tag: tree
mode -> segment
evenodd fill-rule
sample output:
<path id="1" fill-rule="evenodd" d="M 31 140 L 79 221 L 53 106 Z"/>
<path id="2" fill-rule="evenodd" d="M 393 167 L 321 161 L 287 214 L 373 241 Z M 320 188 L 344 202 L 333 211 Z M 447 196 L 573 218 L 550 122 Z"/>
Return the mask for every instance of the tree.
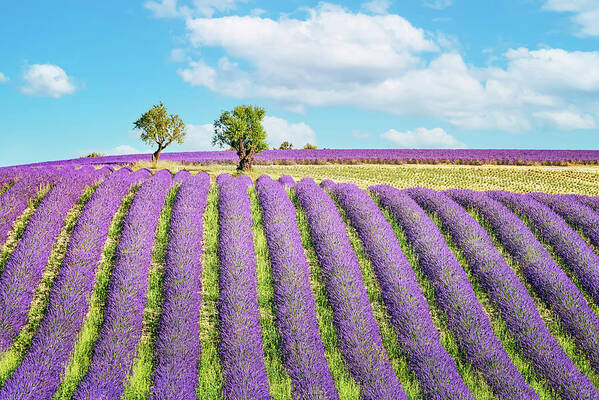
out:
<path id="1" fill-rule="evenodd" d="M 159 146 L 152 156 L 152 161 L 157 162 L 161 152 L 169 145 L 174 142 L 181 144 L 187 132 L 185 125 L 181 119 L 177 114 L 173 114 L 167 115 L 166 108 L 161 101 L 159 105 L 154 105 L 150 110 L 143 114 L 138 120 L 134 122 L 134 127 L 142 131 L 140 136 L 141 140 L 150 145 L 155 143 Z"/>
<path id="2" fill-rule="evenodd" d="M 307 149 L 316 149 L 317 147 L 317 146 L 310 143 L 308 143 L 302 148 Z"/>
<path id="3" fill-rule="evenodd" d="M 293 148 L 293 144 L 286 141 L 285 141 L 280 145 L 279 149 L 284 150 L 291 150 Z"/>
<path id="4" fill-rule="evenodd" d="M 214 135 L 212 139 L 212 144 L 222 147 L 229 147 L 235 150 L 240 158 L 237 170 L 242 171 L 246 171 L 251 169 L 255 155 L 268 148 L 266 141 L 266 133 L 261 123 L 266 111 L 258 106 L 249 106 L 243 105 L 235 107 L 233 111 L 224 111 L 219 118 L 214 123 Z"/>

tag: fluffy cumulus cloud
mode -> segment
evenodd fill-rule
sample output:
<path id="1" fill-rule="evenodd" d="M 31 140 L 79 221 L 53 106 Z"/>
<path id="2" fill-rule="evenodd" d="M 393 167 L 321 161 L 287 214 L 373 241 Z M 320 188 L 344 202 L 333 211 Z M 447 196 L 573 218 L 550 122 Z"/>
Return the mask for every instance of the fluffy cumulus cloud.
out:
<path id="1" fill-rule="evenodd" d="M 246 0 L 193 0 L 186 2 L 175 0 L 151 0 L 144 3 L 144 6 L 151 11 L 157 18 L 176 18 L 180 17 L 187 18 L 195 16 L 202 16 L 209 17 L 218 12 L 223 12 L 235 9 L 237 3 L 248 1 Z"/>
<path id="2" fill-rule="evenodd" d="M 465 144 L 457 140 L 441 128 L 425 129 L 427 128 L 418 128 L 410 131 L 400 132 L 394 129 L 391 129 L 381 134 L 382 138 L 392 143 L 394 147 L 403 148 L 466 148 Z"/>
<path id="3" fill-rule="evenodd" d="M 559 12 L 567 12 L 572 14 L 571 20 L 578 28 L 578 35 L 583 36 L 599 36 L 599 2 L 596 0 L 547 0 L 544 5 L 543 8 L 547 10 Z"/>
<path id="4" fill-rule="evenodd" d="M 445 38 L 416 27 L 399 15 L 353 12 L 336 5 L 321 3 L 316 8 L 308 9 L 304 19 L 283 16 L 276 20 L 256 15 L 210 18 L 190 18 L 186 20 L 190 45 L 198 48 L 213 47 L 222 49 L 224 54 L 216 63 L 209 63 L 201 59 L 191 60 L 177 72 L 185 82 L 236 98 L 262 97 L 276 100 L 288 109 L 301 112 L 306 106 L 347 105 L 384 111 L 398 115 L 425 118 L 434 118 L 464 129 L 521 132 L 537 127 L 563 129 L 591 129 L 599 113 L 589 100 L 599 96 L 599 51 L 571 52 L 559 49 L 511 49 L 499 57 L 504 67 L 493 66 L 480 68 L 467 64 L 459 53 L 444 44 Z"/>
<path id="5" fill-rule="evenodd" d="M 286 141 L 293 144 L 294 148 L 302 148 L 306 143 L 316 144 L 316 134 L 310 126 L 302 122 L 300 123 L 290 123 L 284 119 L 272 116 L 264 116 L 263 125 L 267 134 L 267 141 L 270 148 L 278 148 L 282 142 Z"/>
<path id="6" fill-rule="evenodd" d="M 1 72 L 0 73 L 0 83 L 4 83 L 9 81 L 9 78 L 6 76 Z"/>
<path id="7" fill-rule="evenodd" d="M 386 14 L 391 4 L 390 0 L 371 0 L 373 1 L 366 2 L 361 4 L 361 9 L 375 14 Z"/>
<path id="8" fill-rule="evenodd" d="M 51 97 L 58 98 L 64 95 L 73 93 L 76 89 L 76 87 L 70 78 L 63 69 L 58 66 L 49 64 L 36 64 L 28 67 L 23 76 L 25 84 L 21 89 L 22 93 L 33 96 Z"/>

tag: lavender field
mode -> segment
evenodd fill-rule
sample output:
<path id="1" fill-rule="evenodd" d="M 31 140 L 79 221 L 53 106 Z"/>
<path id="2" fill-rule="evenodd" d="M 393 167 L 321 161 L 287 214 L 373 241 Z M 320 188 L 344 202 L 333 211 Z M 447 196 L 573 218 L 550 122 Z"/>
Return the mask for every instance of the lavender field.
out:
<path id="1" fill-rule="evenodd" d="M 467 170 L 454 165 L 427 175 L 413 169 L 405 180 L 401 171 L 355 168 L 326 179 L 321 169 L 296 169 L 293 176 L 209 174 L 198 169 L 154 170 L 124 166 L 142 160 L 141 156 L 81 159 L 0 169 L 0 400 L 19 399 L 586 399 L 599 399 L 599 196 L 598 171 L 527 170 L 458 177 Z M 336 150 L 317 157 L 324 163 L 381 162 L 481 164 L 596 164 L 597 152 L 425 152 L 400 154 Z M 264 162 L 301 164 L 318 154 L 308 150 L 294 153 L 266 153 Z M 192 153 L 169 160 L 181 163 L 228 162 L 228 151 L 209 160 Z"/>

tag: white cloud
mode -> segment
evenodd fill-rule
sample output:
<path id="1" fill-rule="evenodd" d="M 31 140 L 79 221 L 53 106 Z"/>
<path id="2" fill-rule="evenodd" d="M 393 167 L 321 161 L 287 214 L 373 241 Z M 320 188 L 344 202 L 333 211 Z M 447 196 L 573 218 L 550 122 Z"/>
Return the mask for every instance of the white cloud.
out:
<path id="1" fill-rule="evenodd" d="M 579 28 L 577 34 L 581 36 L 599 36 L 599 2 L 595 0 L 549 0 L 542 6 L 545 10 L 561 12 L 568 12 L 573 14 L 571 19 Z"/>
<path id="2" fill-rule="evenodd" d="M 189 2 L 183 2 L 179 3 L 178 0 L 160 0 L 156 1 L 152 0 L 144 3 L 144 6 L 151 11 L 157 18 L 188 18 L 196 16 L 202 16 L 209 17 L 218 12 L 224 12 L 232 10 L 236 8 L 236 3 L 248 1 L 246 0 L 193 0 Z"/>
<path id="3" fill-rule="evenodd" d="M 61 96 L 73 93 L 76 89 L 75 85 L 72 83 L 72 79 L 68 77 L 64 70 L 56 65 L 46 64 L 36 64 L 28 67 L 23 76 L 26 84 L 21 89 L 22 93 L 27 95 L 59 98 Z"/>
<path id="4" fill-rule="evenodd" d="M 0 73 L 0 83 L 4 83 L 9 81 L 9 78 L 6 76 L 1 72 Z"/>
<path id="5" fill-rule="evenodd" d="M 545 112 L 537 112 L 533 114 L 535 118 L 549 123 L 549 125 L 559 130 L 588 129 L 594 129 L 598 127 L 595 120 L 591 115 L 587 114 L 583 115 L 574 111 L 547 111 Z"/>
<path id="6" fill-rule="evenodd" d="M 109 150 L 104 154 L 109 155 L 122 155 L 133 154 L 146 153 L 150 151 L 141 151 L 129 145 L 120 145 Z"/>
<path id="7" fill-rule="evenodd" d="M 466 148 L 465 144 L 460 142 L 446 132 L 441 128 L 425 129 L 427 128 L 418 128 L 414 130 L 404 132 L 400 132 L 394 129 L 391 129 L 381 134 L 382 138 L 391 142 L 398 148 Z"/>
<path id="8" fill-rule="evenodd" d="M 371 0 L 373 1 L 366 2 L 361 4 L 361 9 L 368 11 L 374 14 L 387 14 L 389 8 L 391 4 L 390 0 Z"/>
<path id="9" fill-rule="evenodd" d="M 190 61 L 190 59 L 188 55 L 186 50 L 181 48 L 175 48 L 173 49 L 172 49 L 169 56 L 169 60 L 172 62 L 177 63 L 181 63 L 186 61 Z"/>
<path id="10" fill-rule="evenodd" d="M 507 66 L 478 68 L 467 64 L 454 47 L 459 47 L 451 37 L 425 32 L 398 15 L 369 15 L 351 12 L 339 6 L 321 3 L 317 8 L 307 10 L 306 19 L 297 19 L 285 16 L 277 20 L 255 16 L 187 19 L 188 36 L 192 46 L 220 48 L 226 54 L 211 66 L 201 59 L 192 61 L 177 71 L 184 81 L 234 98 L 259 97 L 274 99 L 287 109 L 302 112 L 306 106 L 334 106 L 343 105 L 380 110 L 403 116 L 437 119 L 465 129 L 482 130 L 526 131 L 537 127 L 563 129 L 568 126 L 563 119 L 546 117 L 565 110 L 580 114 L 585 122 L 571 123 L 570 126 L 582 126 L 599 117 L 599 112 L 591 100 L 599 95 L 599 52 L 570 52 L 559 49 L 512 49 L 497 57 Z"/>
<path id="11" fill-rule="evenodd" d="M 453 1 L 454 0 L 425 0 L 424 3 L 425 6 L 433 9 L 440 10 L 444 9 L 452 5 Z"/>
<path id="12" fill-rule="evenodd" d="M 184 144 L 173 144 L 165 150 L 174 152 L 179 151 L 197 151 L 212 150 L 216 149 L 212 146 L 211 142 L 214 131 L 213 124 L 204 124 L 200 125 L 186 124 L 187 133 L 184 139 Z"/>
<path id="13" fill-rule="evenodd" d="M 267 141 L 270 148 L 274 147 L 278 148 L 282 142 L 286 141 L 292 143 L 295 148 L 302 148 L 306 143 L 317 144 L 316 135 L 312 128 L 303 122 L 299 123 L 290 123 L 284 119 L 272 116 L 264 116 L 263 125 L 267 134 Z"/>

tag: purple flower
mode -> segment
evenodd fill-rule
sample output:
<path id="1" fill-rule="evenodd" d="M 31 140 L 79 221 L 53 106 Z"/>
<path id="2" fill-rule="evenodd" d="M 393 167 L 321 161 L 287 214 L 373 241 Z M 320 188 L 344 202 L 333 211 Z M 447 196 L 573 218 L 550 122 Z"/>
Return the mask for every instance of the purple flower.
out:
<path id="1" fill-rule="evenodd" d="M 491 300 L 499 310 L 510 332 L 517 341 L 519 349 L 532 363 L 538 375 L 546 378 L 548 382 L 564 399 L 599 398 L 599 395 L 588 378 L 581 373 L 550 333 L 541 318 L 531 297 L 514 272 L 495 247 L 487 232 L 464 210 L 454 204 L 448 204 L 442 218 L 443 225 L 451 233 L 453 238 L 462 250 L 471 267 L 473 273 L 486 291 L 490 294 Z M 500 204 L 481 193 L 468 190 L 450 190 L 445 193 L 465 207 L 476 210 L 486 218 L 502 221 L 504 213 L 510 213 Z"/>
<path id="2" fill-rule="evenodd" d="M 394 373 L 381 340 L 379 327 L 374 318 L 357 259 L 346 233 L 346 227 L 333 201 L 313 180 L 305 178 L 295 186 L 297 197 L 306 213 L 310 232 L 316 253 L 320 264 L 329 302 L 333 312 L 333 323 L 338 334 L 339 348 L 353 377 L 361 385 L 361 394 L 364 399 L 407 399 Z"/>
<path id="3" fill-rule="evenodd" d="M 210 176 L 203 172 L 191 177 L 186 173 L 177 193 L 173 207 L 165 261 L 162 312 L 158 326 L 158 333 L 154 352 L 156 366 L 153 379 L 152 399 L 195 399 L 195 392 L 198 381 L 198 365 L 200 357 L 199 327 L 202 283 L 202 230 L 203 216 L 207 201 L 207 197 L 210 186 Z"/>
<path id="4" fill-rule="evenodd" d="M 123 226 L 121 238 L 116 250 L 112 273 L 109 284 L 106 304 L 104 310 L 104 320 L 94 347 L 91 363 L 74 396 L 75 399 L 110 399 L 119 398 L 124 390 L 125 381 L 132 367 L 137 345 L 141 336 L 144 310 L 147 302 L 148 274 L 152 258 L 152 251 L 159 217 L 172 181 L 170 172 L 162 169 L 145 181 L 135 195 Z"/>
<path id="5" fill-rule="evenodd" d="M 222 173 L 217 179 L 219 190 L 219 240 L 218 253 L 221 265 L 219 281 L 220 295 L 218 303 L 220 343 L 219 350 L 224 383 L 223 390 L 226 399 L 270 399 L 268 380 L 264 363 L 263 348 L 257 293 L 256 266 L 256 259 L 253 242 L 251 208 L 247 187 L 248 183 L 246 178 L 236 179 Z"/>
<path id="6" fill-rule="evenodd" d="M 398 344 L 406 356 L 419 382 L 424 395 L 428 399 L 474 399 L 459 375 L 454 361 L 442 346 L 439 334 L 432 321 L 426 300 L 421 291 L 414 272 L 403 254 L 395 233 L 374 201 L 354 184 L 338 184 L 332 186 L 332 191 L 347 214 L 352 224 L 356 229 L 364 245 L 364 249 L 372 262 L 373 268 L 381 289 L 382 296 L 398 339 Z"/>
<path id="7" fill-rule="evenodd" d="M 58 275 L 50 292 L 48 308 L 33 339 L 30 347 L 22 363 L 0 391 L 0 399 L 19 399 L 23 398 L 50 399 L 54 393 L 60 381 L 60 377 L 71 356 L 77 336 L 81 329 L 89 307 L 89 297 L 93 289 L 96 273 L 112 219 L 132 184 L 146 177 L 146 173 L 131 174 L 129 168 L 122 168 L 110 176 L 99 186 L 83 209 L 81 215 L 76 224 Z"/>
<path id="8" fill-rule="evenodd" d="M 276 323 L 281 335 L 283 360 L 292 382 L 292 395 L 294 399 L 339 399 L 325 356 L 323 344 L 319 334 L 315 308 L 315 302 L 310 283 L 310 274 L 297 224 L 295 209 L 282 185 L 273 180 L 266 174 L 257 179 L 256 185 L 263 216 L 263 223 L 272 266 L 274 301 L 276 309 Z"/>
<path id="9" fill-rule="evenodd" d="M 482 375 L 488 383 L 497 397 L 503 399 L 537 399 L 538 397 L 521 376 L 492 330 L 491 324 L 477 298 L 465 272 L 448 246 L 439 229 L 421 207 L 436 214 L 443 219 L 447 205 L 453 202 L 446 196 L 431 189 L 417 188 L 402 191 L 386 186 L 376 186 L 370 189 L 378 195 L 383 205 L 389 208 L 393 216 L 402 227 L 419 260 L 420 266 L 433 285 L 438 305 L 446 314 L 449 327 L 453 333 L 460 351 L 464 358 L 470 362 L 474 370 Z"/>

